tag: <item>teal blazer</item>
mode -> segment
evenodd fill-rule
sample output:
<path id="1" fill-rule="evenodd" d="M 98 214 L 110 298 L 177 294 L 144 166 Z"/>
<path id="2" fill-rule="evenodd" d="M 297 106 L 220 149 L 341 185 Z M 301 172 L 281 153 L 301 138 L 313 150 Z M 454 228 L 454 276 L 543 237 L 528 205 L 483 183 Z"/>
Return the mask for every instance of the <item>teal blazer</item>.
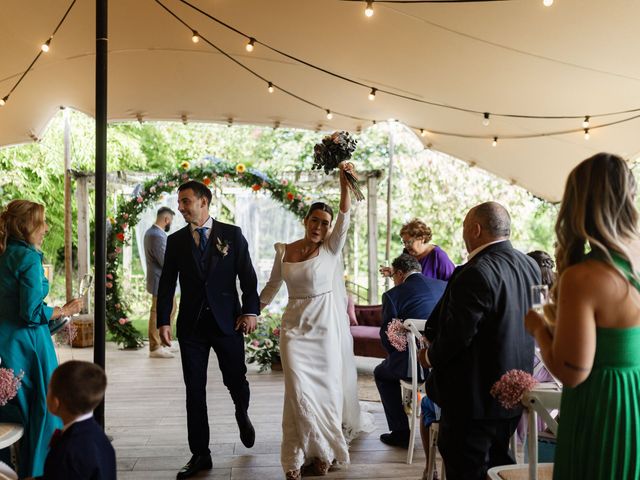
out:
<path id="1" fill-rule="evenodd" d="M 22 241 L 10 239 L 4 252 L 0 257 L 0 352 L 1 366 L 13 369 L 16 374 L 23 373 L 22 384 L 17 396 L 5 406 L 0 408 L 0 420 L 21 423 L 26 430 L 20 444 L 18 473 L 21 477 L 42 475 L 49 442 L 54 430 L 61 427 L 62 422 L 47 411 L 46 402 L 47 385 L 58 362 L 47 324 L 54 310 L 43 301 L 49 290 L 49 285 L 44 273 L 42 262 L 43 255 L 34 246 Z"/>

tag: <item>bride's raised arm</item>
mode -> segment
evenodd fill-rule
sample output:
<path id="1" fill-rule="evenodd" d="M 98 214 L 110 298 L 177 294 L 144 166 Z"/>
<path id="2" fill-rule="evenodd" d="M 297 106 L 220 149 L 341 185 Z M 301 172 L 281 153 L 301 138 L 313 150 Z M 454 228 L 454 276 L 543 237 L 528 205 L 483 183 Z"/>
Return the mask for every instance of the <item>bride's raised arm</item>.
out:
<path id="1" fill-rule="evenodd" d="M 281 270 L 283 257 L 285 252 L 285 243 L 277 243 L 273 245 L 276 252 L 270 277 L 260 294 L 260 303 L 261 309 L 269 305 L 281 287 L 283 280 Z"/>
<path id="2" fill-rule="evenodd" d="M 327 248 L 334 254 L 338 254 L 342 249 L 346 239 L 346 235 L 349 227 L 350 211 L 351 203 L 350 192 L 345 175 L 345 168 L 350 169 L 352 168 L 351 164 L 345 163 L 340 165 L 340 199 L 339 210 L 332 233 L 327 239 Z"/>

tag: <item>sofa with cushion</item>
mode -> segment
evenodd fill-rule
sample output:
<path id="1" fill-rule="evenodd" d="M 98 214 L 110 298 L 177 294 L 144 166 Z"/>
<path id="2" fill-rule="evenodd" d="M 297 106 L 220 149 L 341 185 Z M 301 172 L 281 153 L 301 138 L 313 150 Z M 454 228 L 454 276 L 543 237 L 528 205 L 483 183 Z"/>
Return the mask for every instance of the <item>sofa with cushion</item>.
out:
<path id="1" fill-rule="evenodd" d="M 380 329 L 382 322 L 382 305 L 354 305 L 350 298 L 348 309 L 351 333 L 353 337 L 354 349 L 354 355 L 361 356 L 383 358 L 387 358 L 387 353 L 382 344 L 380 338 Z"/>

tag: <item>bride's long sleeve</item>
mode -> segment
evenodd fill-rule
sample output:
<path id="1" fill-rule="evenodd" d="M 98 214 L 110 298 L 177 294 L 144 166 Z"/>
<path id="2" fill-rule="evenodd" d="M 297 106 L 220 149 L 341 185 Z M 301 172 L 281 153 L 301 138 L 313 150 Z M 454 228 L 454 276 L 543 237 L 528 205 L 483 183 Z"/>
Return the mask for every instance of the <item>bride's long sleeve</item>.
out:
<path id="1" fill-rule="evenodd" d="M 266 305 L 270 304 L 273 299 L 280 289 L 283 282 L 282 274 L 281 270 L 283 257 L 285 252 L 285 244 L 281 243 L 275 243 L 274 248 L 276 253 L 270 277 L 267 283 L 260 293 L 260 303 Z"/>
<path id="2" fill-rule="evenodd" d="M 331 234 L 327 239 L 326 242 L 328 250 L 335 255 L 337 255 L 341 252 L 346 240 L 346 236 L 349 228 L 350 220 L 350 211 L 345 212 L 339 212 L 337 216 L 335 224 Z"/>

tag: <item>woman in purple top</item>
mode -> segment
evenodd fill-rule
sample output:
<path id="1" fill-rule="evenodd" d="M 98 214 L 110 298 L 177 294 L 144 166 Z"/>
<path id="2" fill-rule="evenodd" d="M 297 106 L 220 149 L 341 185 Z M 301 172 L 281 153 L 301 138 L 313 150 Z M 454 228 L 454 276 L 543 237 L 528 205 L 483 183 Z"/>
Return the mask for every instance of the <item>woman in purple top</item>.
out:
<path id="1" fill-rule="evenodd" d="M 432 236 L 431 228 L 422 221 L 416 218 L 402 226 L 400 233 L 404 247 L 403 253 L 407 253 L 415 257 L 420 263 L 422 267 L 422 274 L 427 277 L 441 280 L 448 281 L 455 267 L 453 263 L 449 258 L 445 251 L 438 246 L 430 243 Z M 383 276 L 391 276 L 391 267 L 381 267 L 380 271 Z"/>

